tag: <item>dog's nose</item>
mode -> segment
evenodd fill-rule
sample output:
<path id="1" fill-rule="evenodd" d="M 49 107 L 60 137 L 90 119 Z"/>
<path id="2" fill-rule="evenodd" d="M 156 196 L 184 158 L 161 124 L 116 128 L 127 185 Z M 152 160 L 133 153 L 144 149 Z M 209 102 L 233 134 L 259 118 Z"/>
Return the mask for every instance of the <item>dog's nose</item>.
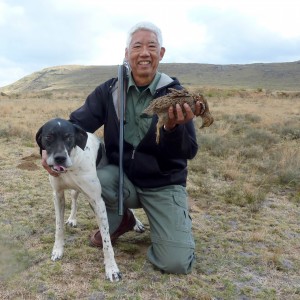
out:
<path id="1" fill-rule="evenodd" d="M 64 156 L 55 156 L 54 158 L 56 163 L 58 164 L 62 164 L 66 161 L 66 157 Z"/>

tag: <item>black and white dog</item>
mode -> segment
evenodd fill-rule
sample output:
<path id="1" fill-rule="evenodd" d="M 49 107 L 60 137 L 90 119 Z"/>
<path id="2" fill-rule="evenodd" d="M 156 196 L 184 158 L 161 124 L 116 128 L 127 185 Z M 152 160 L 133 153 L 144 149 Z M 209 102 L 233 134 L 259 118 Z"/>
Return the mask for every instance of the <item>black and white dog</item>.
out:
<path id="1" fill-rule="evenodd" d="M 109 233 L 109 228 L 105 204 L 101 196 L 101 185 L 96 172 L 96 162 L 98 153 L 103 154 L 102 164 L 106 160 L 104 147 L 99 138 L 92 134 L 86 132 L 78 126 L 64 119 L 57 118 L 49 121 L 42 126 L 38 131 L 36 135 L 36 140 L 41 150 L 46 150 L 48 155 L 47 164 L 54 170 L 61 174 L 57 177 L 49 176 L 50 182 L 53 189 L 56 220 L 56 224 L 55 241 L 51 257 L 53 261 L 62 258 L 64 249 L 64 220 L 65 202 L 64 189 L 71 189 L 72 204 L 71 213 L 66 223 L 72 226 L 76 226 L 77 199 L 80 191 L 86 195 L 95 213 L 100 232 L 102 237 L 106 278 L 112 281 L 117 281 L 121 279 L 121 274 L 115 261 L 114 254 Z M 137 218 L 134 230 L 138 232 L 143 232 L 144 228 L 142 223 Z"/>

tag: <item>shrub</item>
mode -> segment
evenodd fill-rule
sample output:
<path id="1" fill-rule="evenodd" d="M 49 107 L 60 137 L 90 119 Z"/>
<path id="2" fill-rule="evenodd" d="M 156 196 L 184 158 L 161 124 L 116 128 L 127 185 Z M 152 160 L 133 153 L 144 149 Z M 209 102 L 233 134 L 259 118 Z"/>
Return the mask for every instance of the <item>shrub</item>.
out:
<path id="1" fill-rule="evenodd" d="M 224 115 L 223 114 L 222 119 L 234 124 L 238 124 L 239 125 L 246 122 L 247 123 L 258 123 L 261 121 L 261 117 L 255 114 L 245 113 L 247 114 Z"/>
<path id="2" fill-rule="evenodd" d="M 280 134 L 284 139 L 293 140 L 300 139 L 300 131 L 299 122 L 298 124 L 294 124 L 288 123 L 281 127 L 281 130 Z"/>
<path id="3" fill-rule="evenodd" d="M 219 136 L 212 134 L 205 134 L 198 138 L 198 139 L 201 149 L 209 152 L 212 156 L 222 157 L 227 155 L 229 151 L 230 147 L 228 140 L 221 136 Z"/>
<path id="4" fill-rule="evenodd" d="M 262 202 L 264 201 L 266 196 L 266 192 L 260 187 L 255 187 L 251 185 L 242 185 L 239 183 L 232 185 L 224 191 L 221 195 L 223 199 L 226 203 L 228 203 L 243 207 L 249 207 L 249 208 L 251 212 L 257 212 L 261 206 Z"/>
<path id="5" fill-rule="evenodd" d="M 294 149 L 293 146 L 288 147 L 284 145 L 271 153 L 270 158 L 273 162 L 272 167 L 272 171 L 275 176 L 274 177 L 278 184 L 285 185 L 296 186 L 300 186 L 300 150 L 296 143 Z"/>
<path id="6" fill-rule="evenodd" d="M 246 132 L 242 142 L 244 146 L 248 147 L 254 145 L 261 145 L 266 149 L 270 148 L 275 144 L 279 142 L 279 138 L 273 134 L 263 129 L 249 128 L 248 128 L 247 132 Z"/>

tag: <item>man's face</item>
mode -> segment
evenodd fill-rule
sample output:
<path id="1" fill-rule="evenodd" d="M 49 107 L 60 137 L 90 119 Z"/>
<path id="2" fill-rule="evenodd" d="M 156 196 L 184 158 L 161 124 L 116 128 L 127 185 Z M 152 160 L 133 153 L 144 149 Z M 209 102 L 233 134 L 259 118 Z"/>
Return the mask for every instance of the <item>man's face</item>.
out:
<path id="1" fill-rule="evenodd" d="M 129 46 L 125 51 L 125 59 L 129 62 L 136 85 L 146 85 L 150 83 L 153 79 L 156 73 L 159 62 L 163 57 L 165 52 L 164 48 L 159 46 L 156 35 L 153 32 L 145 30 L 139 30 L 133 34 L 131 42 Z"/>

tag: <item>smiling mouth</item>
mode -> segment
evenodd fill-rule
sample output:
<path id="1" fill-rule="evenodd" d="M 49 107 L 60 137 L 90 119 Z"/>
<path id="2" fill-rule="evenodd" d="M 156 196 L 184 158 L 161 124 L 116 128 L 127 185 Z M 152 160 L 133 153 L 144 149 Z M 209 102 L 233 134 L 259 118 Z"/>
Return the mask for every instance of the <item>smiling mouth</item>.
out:
<path id="1" fill-rule="evenodd" d="M 149 61 L 141 61 L 137 64 L 140 65 L 144 65 L 142 66 L 146 65 L 150 65 L 152 63 Z"/>

